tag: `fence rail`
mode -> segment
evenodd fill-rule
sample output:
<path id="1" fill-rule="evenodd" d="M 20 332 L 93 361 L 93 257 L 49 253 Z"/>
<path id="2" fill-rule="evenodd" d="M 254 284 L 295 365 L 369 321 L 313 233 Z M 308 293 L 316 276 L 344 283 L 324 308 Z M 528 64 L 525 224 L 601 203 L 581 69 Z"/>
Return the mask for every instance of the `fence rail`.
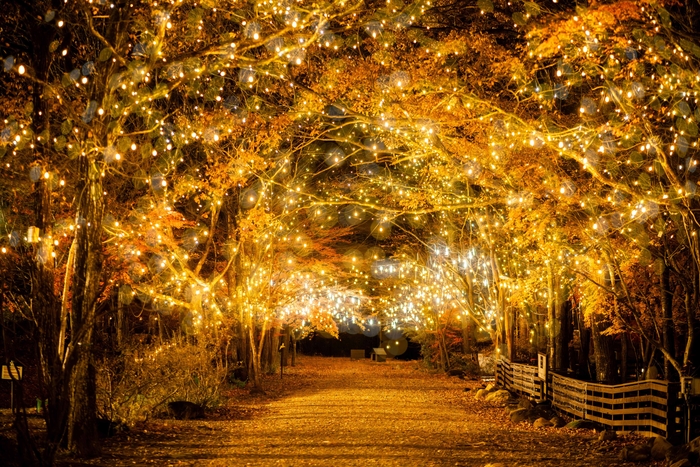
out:
<path id="1" fill-rule="evenodd" d="M 641 381 L 617 385 L 608 385 L 586 382 L 551 373 L 544 380 L 538 377 L 537 367 L 514 363 L 501 359 L 497 365 L 496 378 L 497 384 L 511 391 L 539 400 L 550 400 L 554 408 L 575 418 L 592 420 L 611 429 L 624 433 L 635 432 L 648 436 L 661 435 L 671 440 L 684 438 L 685 423 L 682 402 L 678 395 L 680 391 L 679 383 L 656 380 Z"/>
<path id="2" fill-rule="evenodd" d="M 522 364 L 512 363 L 506 360 L 501 359 L 497 365 L 496 379 L 497 384 L 505 387 L 513 392 L 528 396 L 533 399 L 539 401 L 544 399 L 543 382 L 538 376 L 538 372 L 537 367 Z"/>

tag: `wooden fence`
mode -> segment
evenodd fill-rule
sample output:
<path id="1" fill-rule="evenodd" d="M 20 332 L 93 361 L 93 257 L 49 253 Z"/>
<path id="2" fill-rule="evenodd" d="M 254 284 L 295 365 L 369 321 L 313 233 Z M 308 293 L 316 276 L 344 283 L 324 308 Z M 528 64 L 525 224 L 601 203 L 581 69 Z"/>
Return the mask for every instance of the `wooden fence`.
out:
<path id="1" fill-rule="evenodd" d="M 497 363 L 496 378 L 496 384 L 504 387 L 512 392 L 527 396 L 532 399 L 539 401 L 544 400 L 543 382 L 538 376 L 538 371 L 537 367 L 522 364 L 512 363 L 506 360 L 502 359 Z"/>
<path id="2" fill-rule="evenodd" d="M 539 401 L 548 399 L 556 409 L 574 418 L 591 420 L 616 431 L 624 433 L 635 432 L 649 436 L 661 435 L 671 440 L 682 441 L 687 424 L 685 420 L 685 408 L 679 395 L 680 384 L 657 380 L 641 381 L 617 385 L 606 385 L 581 381 L 551 373 L 544 380 L 538 377 L 537 367 L 512 363 L 502 359 L 497 364 L 496 378 L 497 384 L 513 392 L 518 393 Z"/>

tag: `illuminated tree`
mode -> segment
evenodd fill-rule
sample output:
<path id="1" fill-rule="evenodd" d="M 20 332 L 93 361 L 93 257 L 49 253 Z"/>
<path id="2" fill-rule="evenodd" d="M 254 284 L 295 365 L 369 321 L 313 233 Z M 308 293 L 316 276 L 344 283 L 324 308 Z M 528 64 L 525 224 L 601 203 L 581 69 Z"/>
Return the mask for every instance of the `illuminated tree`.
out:
<path id="1" fill-rule="evenodd" d="M 517 348 L 517 335 L 530 334 L 539 351 L 547 348 L 552 368 L 565 371 L 575 304 L 582 303 L 593 335 L 599 380 L 617 379 L 610 351 L 614 333 L 638 337 L 666 358 L 665 378 L 691 372 L 697 343 L 700 263 L 696 162 L 699 111 L 696 104 L 700 50 L 683 21 L 661 6 L 626 0 L 582 9 L 566 2 L 546 6 L 532 2 L 431 2 L 364 4 L 344 1 L 239 3 L 235 0 L 148 2 L 17 2 L 1 26 L 13 39 L 2 46 L 5 119 L 1 137 L 3 192 L 3 253 L 25 266 L 4 279 L 15 307 L 30 319 L 39 335 L 50 447 L 40 458 L 49 463 L 67 428 L 68 445 L 82 454 L 95 454 L 93 341 L 98 306 L 117 294 L 116 324 L 119 347 L 127 340 L 125 308 L 134 297 L 157 317 L 170 314 L 191 343 L 213 334 L 224 348 L 233 345 L 256 390 L 261 388 L 261 372 L 274 366 L 277 330 L 285 326 L 334 330 L 341 321 L 377 319 L 385 325 L 435 333 L 443 368 L 451 366 L 445 335 L 452 326 L 461 327 L 464 354 L 474 353 L 471 343 L 477 328 L 488 330 L 506 358 L 529 353 Z M 683 356 L 675 353 L 677 338 L 685 339 Z M 29 292 L 18 286 L 24 277 L 33 285 Z"/>
<path id="2" fill-rule="evenodd" d="M 519 93 L 524 101 L 537 102 L 547 111 L 547 118 L 524 126 L 514 122 L 521 136 L 541 134 L 541 144 L 531 138 L 530 144 L 540 144 L 578 162 L 594 183 L 580 203 L 592 219 L 588 227 L 582 227 L 580 239 L 621 234 L 628 240 L 627 248 L 606 249 L 604 260 L 612 271 L 611 286 L 622 277 L 619 266 L 627 255 L 635 254 L 643 265 L 657 258 L 662 282 L 659 312 L 665 329 L 659 339 L 644 333 L 634 320 L 624 320 L 628 329 L 634 328 L 662 352 L 667 362 L 665 376 L 670 377 L 671 367 L 680 374 L 687 363 L 676 359 L 673 341 L 673 296 L 669 279 L 673 257 L 695 257 L 696 224 L 691 213 L 695 210 L 695 162 L 693 158 L 697 130 L 691 97 L 697 84 L 694 52 L 700 49 L 681 32 L 684 23 L 660 6 L 643 5 L 632 2 L 619 2 L 578 11 L 576 15 L 555 15 L 530 28 L 530 61 L 539 72 L 534 74 L 521 71 L 515 74 L 520 84 Z M 623 280 L 618 288 L 609 286 L 604 289 L 615 297 L 618 305 L 631 311 L 636 307 Z M 691 310 L 687 317 L 693 329 L 697 327 L 697 318 Z M 689 296 L 695 296 L 694 286 L 687 282 Z M 691 331 L 686 341 L 689 348 L 694 345 Z M 669 242 L 674 235 L 682 240 Z"/>
<path id="3" fill-rule="evenodd" d="M 34 453 L 40 462 L 50 464 L 67 428 L 68 445 L 82 455 L 93 455 L 100 444 L 96 443 L 92 346 L 98 298 L 116 278 L 104 278 L 100 270 L 103 240 L 121 248 L 122 264 L 133 276 L 144 272 L 130 235 L 158 244 L 158 236 L 149 238 L 155 223 L 176 231 L 190 225 L 200 227 L 202 218 L 217 223 L 218 205 L 188 220 L 165 195 L 169 180 L 184 167 L 194 167 L 202 154 L 199 142 L 233 141 L 240 133 L 233 134 L 234 122 L 270 125 L 261 96 L 270 92 L 265 86 L 274 80 L 277 91 L 293 99 L 294 89 L 287 72 L 288 66 L 302 63 L 306 48 L 319 42 L 328 22 L 357 8 L 343 2 L 285 9 L 272 5 L 256 9 L 238 8 L 234 2 L 178 2 L 161 4 L 118 2 L 114 4 L 46 1 L 28 5 L 16 3 L 2 27 L 29 26 L 29 30 L 14 30 L 13 43 L 3 46 L 5 80 L 15 80 L 32 85 L 31 95 L 14 86 L 5 86 L 6 98 L 12 101 L 3 131 L 3 155 L 12 161 L 3 166 L 3 173 L 34 193 L 34 214 L 21 210 L 26 198 L 5 216 L 10 248 L 26 258 L 34 292 L 15 300 L 38 329 L 44 389 L 48 401 L 47 418 L 49 449 Z M 199 286 L 201 273 L 215 247 L 208 241 L 188 280 Z M 216 192 L 197 193 L 191 197 L 206 204 L 225 194 L 225 188 Z M 27 171 L 32 185 L 16 176 Z M 134 223 L 144 230 L 135 233 L 128 230 Z M 235 176 L 250 177 L 250 168 Z M 262 111 L 248 118 L 247 109 Z M 21 241 L 28 226 L 36 227 Z M 273 138 L 266 149 L 277 149 Z M 163 265 L 153 260 L 155 271 Z M 127 221 L 128 214 L 141 216 Z"/>

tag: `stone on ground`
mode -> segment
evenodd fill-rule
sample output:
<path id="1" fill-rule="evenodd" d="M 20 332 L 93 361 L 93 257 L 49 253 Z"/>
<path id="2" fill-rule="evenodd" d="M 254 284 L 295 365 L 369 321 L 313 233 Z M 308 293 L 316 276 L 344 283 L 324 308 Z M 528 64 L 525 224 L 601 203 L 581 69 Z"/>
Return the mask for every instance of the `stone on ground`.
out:
<path id="1" fill-rule="evenodd" d="M 550 421 L 554 427 L 559 428 L 560 428 L 566 425 L 566 423 L 564 419 L 558 416 L 555 416 L 550 419 Z"/>
<path id="2" fill-rule="evenodd" d="M 530 410 L 531 414 L 529 418 L 531 422 L 538 418 L 543 417 L 549 420 L 558 414 L 553 410 L 550 402 L 546 401 L 535 404 Z"/>
<path id="3" fill-rule="evenodd" d="M 670 448 L 666 456 L 666 460 L 667 460 L 669 464 L 673 464 L 681 460 L 688 459 L 692 464 L 694 460 L 698 458 L 698 454 L 691 451 L 690 445 L 683 445 L 679 446 L 674 446 Z"/>
<path id="4" fill-rule="evenodd" d="M 672 444 L 664 438 L 660 436 L 656 436 L 654 440 L 651 449 L 651 455 L 653 459 L 658 460 L 664 460 L 672 446 Z"/>
<path id="5" fill-rule="evenodd" d="M 528 415 L 529 411 L 528 409 L 518 409 L 511 412 L 510 417 L 511 421 L 514 423 L 520 423 L 526 420 L 527 420 Z"/>
<path id="6" fill-rule="evenodd" d="M 539 417 L 532 425 L 536 428 L 540 428 L 549 427 L 553 426 L 553 425 L 550 420 L 547 419 L 543 417 Z"/>
<path id="7" fill-rule="evenodd" d="M 700 453 L 700 436 L 694 439 L 688 443 L 691 452 Z"/>
<path id="8" fill-rule="evenodd" d="M 575 420 L 565 425 L 565 428 L 574 429 L 599 429 L 600 425 L 592 421 L 588 420 Z"/>
<path id="9" fill-rule="evenodd" d="M 601 432 L 598 438 L 599 441 L 611 441 L 617 439 L 617 433 L 614 431 L 610 430 L 606 430 L 606 431 Z"/>
<path id="10" fill-rule="evenodd" d="M 529 399 L 525 398 L 521 398 L 518 404 L 518 407 L 521 408 L 527 409 L 531 409 L 533 406 L 532 402 Z"/>
<path id="11" fill-rule="evenodd" d="M 498 404 L 504 404 L 512 397 L 509 391 L 502 389 L 489 393 L 484 400 Z"/>
<path id="12" fill-rule="evenodd" d="M 634 462 L 645 462 L 649 460 L 651 456 L 651 452 L 650 447 L 646 444 L 642 444 L 640 445 L 633 445 L 624 447 L 621 452 L 620 456 L 623 461 Z"/>
<path id="13" fill-rule="evenodd" d="M 669 467 L 691 467 L 692 465 L 692 463 L 686 458 L 687 459 L 682 459 L 670 465 L 672 466 Z"/>
<path id="14" fill-rule="evenodd" d="M 521 408 L 513 410 L 510 414 L 511 421 L 515 423 L 519 423 L 523 421 L 527 421 L 533 424 L 537 419 L 542 418 L 549 422 L 552 418 L 556 417 L 556 413 L 552 409 L 552 408 L 545 404 L 539 404 L 529 409 Z"/>

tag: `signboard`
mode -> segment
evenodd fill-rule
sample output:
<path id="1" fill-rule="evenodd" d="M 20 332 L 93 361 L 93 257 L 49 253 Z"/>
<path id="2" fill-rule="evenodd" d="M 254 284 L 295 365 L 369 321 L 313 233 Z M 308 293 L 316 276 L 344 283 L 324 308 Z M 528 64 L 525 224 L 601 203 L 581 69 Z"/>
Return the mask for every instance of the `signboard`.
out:
<path id="1" fill-rule="evenodd" d="M 538 354 L 538 377 L 543 380 L 546 381 L 547 377 L 547 358 L 545 354 L 539 353 Z"/>
<path id="2" fill-rule="evenodd" d="M 8 365 L 2 365 L 2 380 L 22 380 L 22 373 L 23 367 L 15 365 L 13 361 Z"/>

